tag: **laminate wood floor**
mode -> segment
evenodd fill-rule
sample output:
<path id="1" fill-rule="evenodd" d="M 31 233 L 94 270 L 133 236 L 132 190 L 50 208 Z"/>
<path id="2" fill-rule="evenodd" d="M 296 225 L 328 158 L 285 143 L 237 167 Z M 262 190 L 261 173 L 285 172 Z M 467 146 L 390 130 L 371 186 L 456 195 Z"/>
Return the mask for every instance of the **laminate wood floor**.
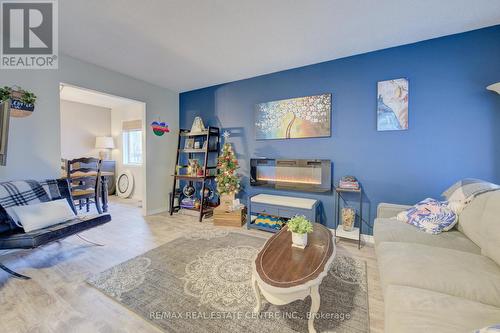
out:
<path id="1" fill-rule="evenodd" d="M 67 238 L 59 243 L 55 243 L 33 250 L 24 250 L 8 252 L 0 252 L 0 261 L 6 266 L 32 278 L 29 282 L 13 278 L 0 270 L 0 332 L 46 332 L 71 333 L 75 332 L 90 333 L 97 332 L 106 333 L 110 332 L 157 333 L 161 331 L 157 328 L 87 284 L 85 280 L 91 276 L 185 234 L 207 229 L 215 228 L 209 218 L 201 224 L 193 216 L 176 214 L 172 217 L 165 213 L 147 217 L 142 217 L 137 201 L 118 199 L 111 197 L 110 210 L 113 220 L 108 224 L 81 234 L 89 239 L 107 245 L 100 247 L 91 245 L 74 236 Z M 374 250 L 370 245 L 358 250 L 356 244 L 343 241 L 337 244 L 338 251 L 366 261 L 367 265 L 370 321 L 370 332 L 375 333 L 383 332 L 384 307 Z M 271 235 L 264 232 L 242 228 L 237 229 L 250 234 Z"/>

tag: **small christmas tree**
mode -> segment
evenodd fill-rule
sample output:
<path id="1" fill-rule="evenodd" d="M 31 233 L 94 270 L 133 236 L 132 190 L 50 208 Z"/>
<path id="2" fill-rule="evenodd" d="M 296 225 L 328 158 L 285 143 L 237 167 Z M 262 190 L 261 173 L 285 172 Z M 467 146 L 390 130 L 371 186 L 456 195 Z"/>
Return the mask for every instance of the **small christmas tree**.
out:
<path id="1" fill-rule="evenodd" d="M 234 154 L 234 152 L 230 143 L 225 143 L 222 150 L 222 154 L 223 155 L 219 156 L 217 166 L 218 174 L 216 178 L 217 182 L 217 191 L 221 194 L 230 194 L 230 195 L 238 193 L 240 188 L 240 181 L 238 175 L 234 173 L 239 167 L 238 162 Z"/>

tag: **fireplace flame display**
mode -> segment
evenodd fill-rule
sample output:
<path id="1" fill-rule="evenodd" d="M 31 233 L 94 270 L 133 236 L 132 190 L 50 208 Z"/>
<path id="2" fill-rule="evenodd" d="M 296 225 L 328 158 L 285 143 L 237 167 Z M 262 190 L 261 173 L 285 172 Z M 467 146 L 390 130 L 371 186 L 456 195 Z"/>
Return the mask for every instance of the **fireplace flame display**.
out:
<path id="1" fill-rule="evenodd" d="M 257 169 L 257 180 L 284 183 L 314 184 L 321 184 L 321 169 L 317 168 L 285 167 L 277 166 L 273 167 L 267 166 L 258 166 Z"/>
<path id="2" fill-rule="evenodd" d="M 257 179 L 261 181 L 266 181 L 282 183 L 289 183 L 310 184 L 321 184 L 321 181 L 313 180 L 315 179 L 298 178 L 294 178 L 292 177 L 288 178 L 280 177 L 272 178 L 258 177 Z"/>
<path id="3" fill-rule="evenodd" d="M 277 189 L 285 189 L 318 192 L 325 192 L 331 190 L 331 162 L 328 160 L 285 160 L 263 159 L 251 159 L 251 175 L 250 184 L 253 186 L 262 186 L 273 187 Z"/>

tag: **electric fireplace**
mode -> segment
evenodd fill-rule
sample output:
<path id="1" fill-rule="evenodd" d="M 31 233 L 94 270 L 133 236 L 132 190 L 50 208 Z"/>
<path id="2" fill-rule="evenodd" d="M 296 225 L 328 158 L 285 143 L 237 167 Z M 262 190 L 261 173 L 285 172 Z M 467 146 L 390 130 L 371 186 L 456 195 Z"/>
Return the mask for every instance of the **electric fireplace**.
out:
<path id="1" fill-rule="evenodd" d="M 251 159 L 250 178 L 250 185 L 270 187 L 277 189 L 316 192 L 327 192 L 331 190 L 331 164 L 330 160 L 283 159 Z"/>

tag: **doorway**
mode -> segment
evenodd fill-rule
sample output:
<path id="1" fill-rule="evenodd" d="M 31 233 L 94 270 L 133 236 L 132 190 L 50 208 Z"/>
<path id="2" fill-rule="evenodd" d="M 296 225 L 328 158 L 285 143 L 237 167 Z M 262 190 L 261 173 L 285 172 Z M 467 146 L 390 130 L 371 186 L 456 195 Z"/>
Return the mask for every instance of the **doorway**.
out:
<path id="1" fill-rule="evenodd" d="M 146 191 L 146 103 L 89 89 L 61 82 L 60 87 L 61 168 L 65 169 L 67 160 L 85 157 L 94 157 L 102 160 L 102 172 L 106 171 L 108 186 L 108 195 L 110 199 L 116 198 L 120 194 L 120 202 L 134 204 L 141 208 L 142 215 L 146 215 L 147 210 Z"/>

